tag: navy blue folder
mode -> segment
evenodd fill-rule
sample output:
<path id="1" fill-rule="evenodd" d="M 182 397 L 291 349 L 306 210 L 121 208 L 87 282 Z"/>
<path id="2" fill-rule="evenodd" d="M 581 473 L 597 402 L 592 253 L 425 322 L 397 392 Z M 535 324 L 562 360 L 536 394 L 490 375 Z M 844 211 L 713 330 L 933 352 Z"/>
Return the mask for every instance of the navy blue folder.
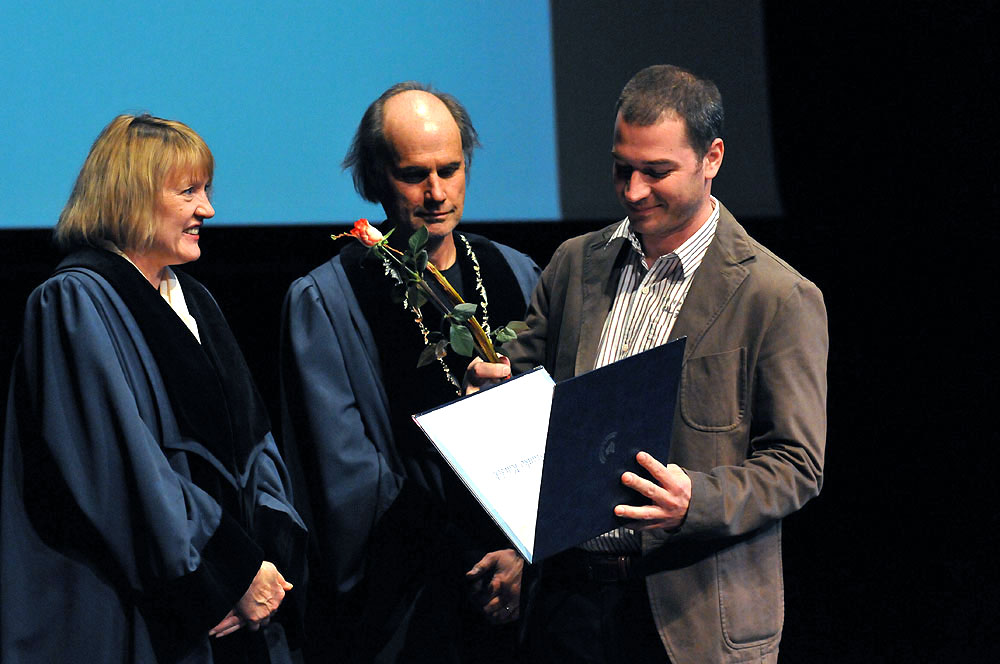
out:
<path id="1" fill-rule="evenodd" d="M 455 411 L 465 400 L 478 400 L 472 411 L 494 407 L 492 401 L 481 400 L 493 389 L 509 390 L 542 368 L 413 417 L 452 468 L 528 562 L 536 562 L 625 524 L 612 512 L 617 504 L 643 504 L 644 497 L 621 484 L 621 474 L 627 470 L 648 478 L 648 473 L 634 460 L 638 451 L 644 450 L 662 463 L 667 464 L 685 342 L 682 338 L 553 385 L 547 375 L 551 403 L 531 402 L 539 407 L 536 417 L 548 408 L 548 429 L 517 434 L 524 419 L 509 419 L 494 423 L 491 442 L 470 448 L 460 423 L 470 410 Z M 535 524 L 533 536 L 521 515 L 506 514 L 497 497 L 504 495 L 494 481 L 497 471 L 492 469 L 483 474 L 483 465 L 462 454 L 489 454 L 490 445 L 499 445 L 517 435 L 528 436 L 517 440 L 541 447 L 545 443 L 539 482 L 522 491 L 538 492 L 537 506 L 521 505 L 534 510 Z M 443 435 L 440 417 L 447 412 L 456 427 Z M 539 453 L 500 469 L 518 472 L 519 464 L 533 463 Z M 522 388 L 523 398 L 535 399 L 533 388 Z M 455 434 L 463 444 L 455 445 Z"/>
<path id="2" fill-rule="evenodd" d="M 621 484 L 621 474 L 627 470 L 649 477 L 634 458 L 639 450 L 646 451 L 662 463 L 667 463 L 686 338 L 682 338 L 561 382 L 555 385 L 547 437 L 532 558 L 534 563 L 625 524 L 612 511 L 617 504 L 643 504 L 641 495 Z"/>

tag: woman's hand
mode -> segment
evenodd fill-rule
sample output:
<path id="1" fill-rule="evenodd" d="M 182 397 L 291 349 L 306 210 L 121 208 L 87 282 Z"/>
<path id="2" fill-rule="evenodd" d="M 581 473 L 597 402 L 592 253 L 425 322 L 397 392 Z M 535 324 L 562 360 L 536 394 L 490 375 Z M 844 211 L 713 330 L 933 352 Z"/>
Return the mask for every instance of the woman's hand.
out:
<path id="1" fill-rule="evenodd" d="M 233 633 L 245 625 L 252 631 L 256 631 L 269 623 L 271 617 L 283 601 L 285 593 L 293 588 L 292 584 L 287 582 L 272 563 L 264 560 L 249 588 L 237 604 L 221 622 L 209 631 L 209 635 L 218 638 Z"/>

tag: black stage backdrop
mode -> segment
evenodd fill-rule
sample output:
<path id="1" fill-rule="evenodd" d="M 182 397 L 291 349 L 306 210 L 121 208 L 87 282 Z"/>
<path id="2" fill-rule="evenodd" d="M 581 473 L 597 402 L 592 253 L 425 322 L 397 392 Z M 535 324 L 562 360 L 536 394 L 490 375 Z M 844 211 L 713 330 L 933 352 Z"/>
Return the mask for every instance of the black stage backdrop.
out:
<path id="1" fill-rule="evenodd" d="M 776 167 L 784 213 L 780 218 L 741 218 L 751 233 L 821 286 L 827 299 L 831 336 L 828 456 L 823 494 L 785 522 L 786 631 L 781 650 L 782 662 L 997 662 L 994 620 L 998 613 L 992 570 L 998 521 L 994 505 L 997 437 L 991 415 L 997 317 L 993 306 L 991 250 L 997 243 L 997 183 L 991 174 L 996 144 L 993 128 L 996 11 L 986 3 L 957 3 L 949 7 L 927 2 L 849 4 L 772 2 L 764 5 L 764 28 Z M 278 312 L 288 284 L 331 255 L 330 226 L 206 227 L 203 259 L 188 268 L 212 290 L 229 318 L 272 413 L 276 413 Z M 636 34 L 630 28 L 661 3 L 593 4 L 552 1 L 559 125 L 584 104 L 594 104 L 593 69 L 565 59 L 575 35 L 587 35 L 590 53 L 602 57 L 600 86 L 615 93 L 637 67 L 658 61 L 661 52 L 646 28 Z M 0 232 L 3 319 L 0 325 L 0 373 L 7 375 L 17 343 L 24 299 L 58 262 L 47 231 Z M 604 224 L 570 219 L 555 223 L 488 223 L 469 229 L 524 250 L 543 266 L 561 240 Z M 611 117 L 598 130 L 559 132 L 563 197 L 581 189 L 575 175 L 589 169 L 607 176 L 608 164 L 586 157 L 595 139 L 606 156 Z M 646 57 L 614 63 L 620 52 L 639 50 Z"/>

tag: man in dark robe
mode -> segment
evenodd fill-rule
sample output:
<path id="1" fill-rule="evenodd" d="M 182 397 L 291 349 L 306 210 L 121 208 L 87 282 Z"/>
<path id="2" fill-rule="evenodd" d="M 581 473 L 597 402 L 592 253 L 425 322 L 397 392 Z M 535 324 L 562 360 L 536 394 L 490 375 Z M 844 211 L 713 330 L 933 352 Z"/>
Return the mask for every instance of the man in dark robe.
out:
<path id="1" fill-rule="evenodd" d="M 442 316 L 426 304 L 420 318 L 390 296 L 395 281 L 381 260 L 357 242 L 291 286 L 284 309 L 281 354 L 284 449 L 302 480 L 314 542 L 308 616 L 310 653 L 318 659 L 335 655 L 353 661 L 512 661 L 522 561 L 409 417 L 457 397 L 468 359 L 453 352 L 418 369 L 417 360 L 426 347 L 426 333 L 438 330 Z M 429 257 L 466 301 L 477 304 L 476 318 L 485 325 L 500 326 L 522 317 L 539 268 L 525 255 L 481 237 L 455 231 L 463 211 L 466 174 L 477 139 L 466 111 L 454 98 L 411 82 L 392 86 L 367 109 L 346 160 L 361 196 L 384 207 L 391 245 L 404 249 L 411 233 L 427 228 Z"/>

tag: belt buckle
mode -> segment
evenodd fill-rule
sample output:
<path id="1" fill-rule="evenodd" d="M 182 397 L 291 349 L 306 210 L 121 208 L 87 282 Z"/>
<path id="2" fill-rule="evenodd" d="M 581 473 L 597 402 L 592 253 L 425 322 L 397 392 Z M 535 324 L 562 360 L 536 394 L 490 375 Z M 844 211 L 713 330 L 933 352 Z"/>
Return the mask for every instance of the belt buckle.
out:
<path id="1" fill-rule="evenodd" d="M 631 580 L 632 566 L 631 556 L 623 555 L 607 556 L 593 559 L 586 564 L 588 581 L 602 583 L 615 582 L 619 583 Z"/>
<path id="2" fill-rule="evenodd" d="M 630 580 L 631 564 L 631 560 L 630 556 L 620 555 L 617 558 L 617 563 L 618 581 L 622 582 Z"/>

